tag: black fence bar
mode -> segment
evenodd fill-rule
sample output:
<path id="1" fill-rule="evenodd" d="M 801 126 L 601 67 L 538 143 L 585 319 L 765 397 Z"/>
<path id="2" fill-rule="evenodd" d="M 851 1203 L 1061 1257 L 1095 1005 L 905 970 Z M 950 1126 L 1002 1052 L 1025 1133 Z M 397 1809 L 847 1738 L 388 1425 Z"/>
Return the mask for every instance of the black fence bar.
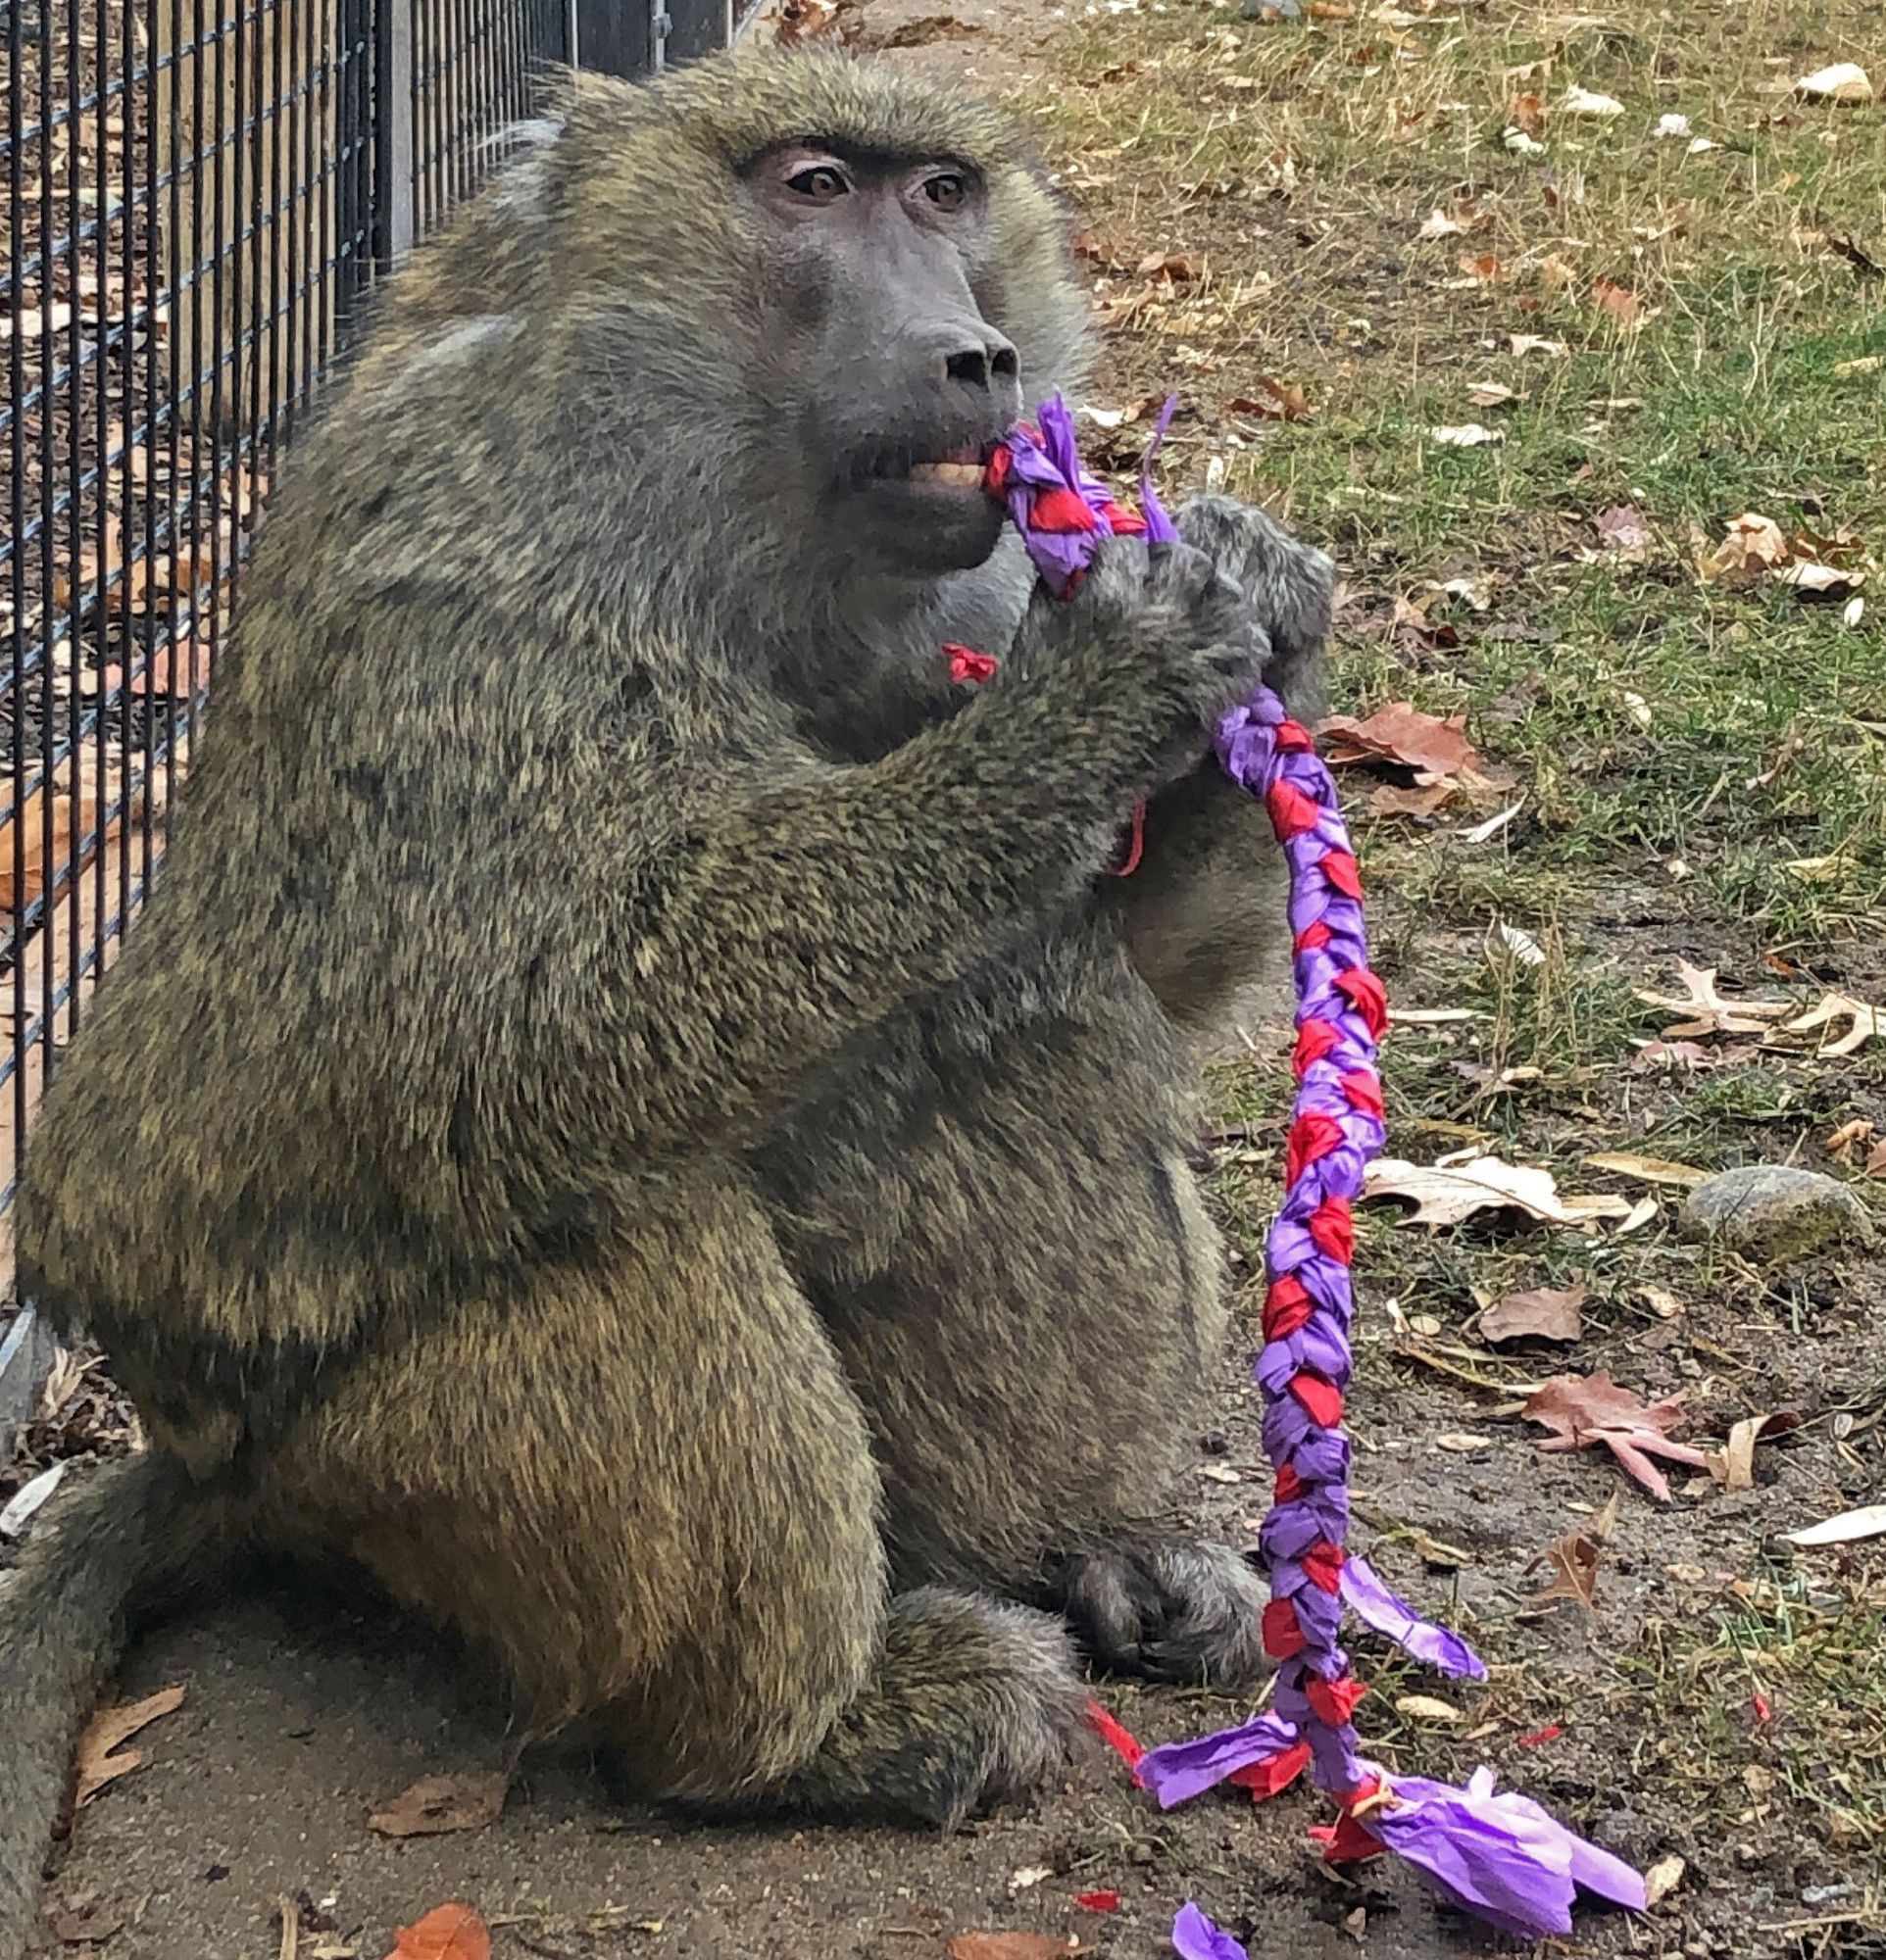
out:
<path id="1" fill-rule="evenodd" d="M 247 556 L 283 448 L 344 349 L 365 292 L 506 158 L 512 128 L 536 109 L 544 65 L 577 62 L 635 75 L 725 43 L 735 28 L 733 0 L 0 0 L 1 191 L 10 241 L 0 284 L 0 444 L 9 477 L 0 502 L 0 998 L 12 1021 L 0 1044 L 0 1285 L 11 1279 L 4 1216 L 36 1102 L 161 873 L 168 814 L 186 785 L 193 741 L 215 708 L 217 670 Z M 32 1345 L 9 1336 L 9 1288 L 0 1297 L 0 1350 L 15 1356 Z"/>

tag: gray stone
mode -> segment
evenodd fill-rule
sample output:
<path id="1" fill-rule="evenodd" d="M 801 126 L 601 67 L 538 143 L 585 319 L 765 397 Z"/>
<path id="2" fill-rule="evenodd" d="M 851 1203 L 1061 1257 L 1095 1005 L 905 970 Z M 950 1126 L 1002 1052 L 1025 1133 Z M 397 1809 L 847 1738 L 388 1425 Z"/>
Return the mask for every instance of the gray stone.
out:
<path id="1" fill-rule="evenodd" d="M 1751 1257 L 1777 1264 L 1800 1259 L 1838 1240 L 1851 1239 L 1869 1245 L 1875 1234 L 1865 1206 L 1848 1188 L 1829 1176 L 1793 1167 L 1755 1164 L 1719 1173 L 1692 1189 L 1677 1220 L 1683 1236 L 1697 1240 L 1712 1240 Z"/>

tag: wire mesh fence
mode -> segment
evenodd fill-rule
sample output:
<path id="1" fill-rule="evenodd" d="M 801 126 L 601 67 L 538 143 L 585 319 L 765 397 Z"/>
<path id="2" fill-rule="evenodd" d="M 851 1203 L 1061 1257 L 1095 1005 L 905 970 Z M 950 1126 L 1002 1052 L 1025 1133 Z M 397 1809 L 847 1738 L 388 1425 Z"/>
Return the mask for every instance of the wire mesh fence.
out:
<path id="1" fill-rule="evenodd" d="M 0 998 L 12 1026 L 0 1049 L 0 1214 L 12 1200 L 24 1136 L 46 1082 L 149 895 L 195 739 L 214 707 L 216 674 L 248 550 L 282 449 L 321 389 L 374 279 L 502 161 L 505 128 L 532 112 L 544 65 L 576 59 L 577 0 L 0 0 L 6 111 L 0 172 L 9 234 L 0 318 L 7 394 L 0 433 L 8 472 L 0 561 Z M 613 19 L 633 1 L 606 0 Z"/>

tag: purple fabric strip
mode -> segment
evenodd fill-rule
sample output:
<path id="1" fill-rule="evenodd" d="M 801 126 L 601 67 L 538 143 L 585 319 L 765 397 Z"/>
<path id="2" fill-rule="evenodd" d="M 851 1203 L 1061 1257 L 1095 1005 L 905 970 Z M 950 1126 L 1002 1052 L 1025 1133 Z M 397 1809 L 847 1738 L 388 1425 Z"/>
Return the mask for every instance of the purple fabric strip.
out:
<path id="1" fill-rule="evenodd" d="M 1339 1143 L 1302 1167 L 1278 1210 L 1266 1247 L 1268 1276 L 1300 1285 L 1312 1310 L 1298 1329 L 1265 1344 L 1254 1370 L 1266 1397 L 1262 1429 L 1266 1455 L 1295 1482 L 1262 1527 L 1274 1599 L 1288 1604 L 1304 1647 L 1278 1664 L 1273 1712 L 1201 1740 L 1149 1751 L 1136 1774 L 1166 1808 L 1301 1740 L 1310 1744 L 1315 1781 L 1342 1803 L 1373 1786 L 1389 1800 L 1363 1813 L 1363 1826 L 1455 1900 L 1521 1938 L 1567 1933 L 1577 1886 L 1641 1911 L 1644 1884 L 1622 1861 L 1573 1836 L 1528 1798 L 1495 1792 L 1491 1771 L 1479 1770 L 1463 1791 L 1416 1778 L 1391 1781 L 1363 1758 L 1353 1725 L 1325 1722 L 1309 1696 L 1314 1684 L 1345 1684 L 1349 1663 L 1340 1643 L 1343 1604 L 1409 1652 L 1455 1678 L 1484 1679 L 1485 1666 L 1460 1637 L 1420 1618 L 1361 1560 L 1344 1556 L 1350 1449 L 1339 1426 L 1317 1422 L 1291 1387 L 1301 1375 L 1310 1400 L 1349 1382 L 1352 1298 L 1345 1204 L 1361 1196 L 1366 1162 L 1383 1145 L 1382 1121 L 1348 1097 L 1345 1076 L 1375 1082 L 1375 1033 L 1360 1002 L 1379 1003 L 1360 902 L 1353 894 L 1354 858 L 1331 777 L 1273 692 L 1262 687 L 1249 703 L 1224 714 L 1216 733 L 1218 761 L 1234 782 L 1269 803 L 1290 872 L 1289 914 L 1300 1029 L 1313 1020 L 1335 1033 L 1328 1053 L 1306 1068 L 1293 1115 L 1334 1122 Z M 1039 411 L 1039 438 L 1024 427 L 1012 434 L 1005 501 L 1044 580 L 1058 595 L 1069 592 L 1110 528 L 1111 493 L 1081 466 L 1071 414 L 1058 397 Z M 1173 1924 L 1172 1948 L 1186 1960 L 1248 1960 L 1245 1949 L 1188 1901 Z M 1094 527 L 1052 532 L 1031 522 L 1037 497 L 1057 490 L 1077 495 Z M 1152 491 L 1150 465 L 1176 404 L 1165 404 L 1140 485 L 1148 539 L 1174 542 L 1178 533 Z M 1332 1567 L 1340 1573 L 1341 1596 L 1324 1590 Z"/>
<path id="2" fill-rule="evenodd" d="M 1353 1553 L 1345 1563 L 1342 1578 L 1342 1598 L 1367 1626 L 1403 1648 L 1406 1652 L 1451 1678 L 1483 1681 L 1488 1677 L 1485 1664 L 1460 1636 L 1420 1618 L 1386 1587 L 1366 1561 Z"/>
<path id="3" fill-rule="evenodd" d="M 1250 1765 L 1280 1755 L 1300 1740 L 1294 1727 L 1275 1713 L 1265 1713 L 1240 1726 L 1190 1741 L 1163 1745 L 1148 1751 L 1136 1766 L 1136 1779 L 1153 1793 L 1164 1810 L 1189 1800 Z"/>
<path id="4" fill-rule="evenodd" d="M 1216 1926 L 1193 1902 L 1187 1900 L 1175 1917 L 1171 1934 L 1171 1944 L 1174 1952 L 1184 1960 L 1249 1960 L 1247 1949 L 1238 1940 Z"/>

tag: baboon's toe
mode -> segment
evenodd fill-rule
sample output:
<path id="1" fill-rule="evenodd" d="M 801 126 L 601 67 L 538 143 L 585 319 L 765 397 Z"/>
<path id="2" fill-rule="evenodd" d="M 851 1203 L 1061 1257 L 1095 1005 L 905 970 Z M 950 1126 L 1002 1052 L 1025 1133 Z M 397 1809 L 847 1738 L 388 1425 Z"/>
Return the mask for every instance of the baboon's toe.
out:
<path id="1" fill-rule="evenodd" d="M 1231 1546 L 1210 1543 L 1177 1541 L 1134 1543 L 1077 1556 L 1068 1563 L 1064 1609 L 1082 1648 L 1098 1668 L 1167 1681 L 1238 1690 L 1261 1683 L 1272 1669 L 1262 1643 L 1261 1617 L 1268 1592 L 1263 1577 Z"/>

